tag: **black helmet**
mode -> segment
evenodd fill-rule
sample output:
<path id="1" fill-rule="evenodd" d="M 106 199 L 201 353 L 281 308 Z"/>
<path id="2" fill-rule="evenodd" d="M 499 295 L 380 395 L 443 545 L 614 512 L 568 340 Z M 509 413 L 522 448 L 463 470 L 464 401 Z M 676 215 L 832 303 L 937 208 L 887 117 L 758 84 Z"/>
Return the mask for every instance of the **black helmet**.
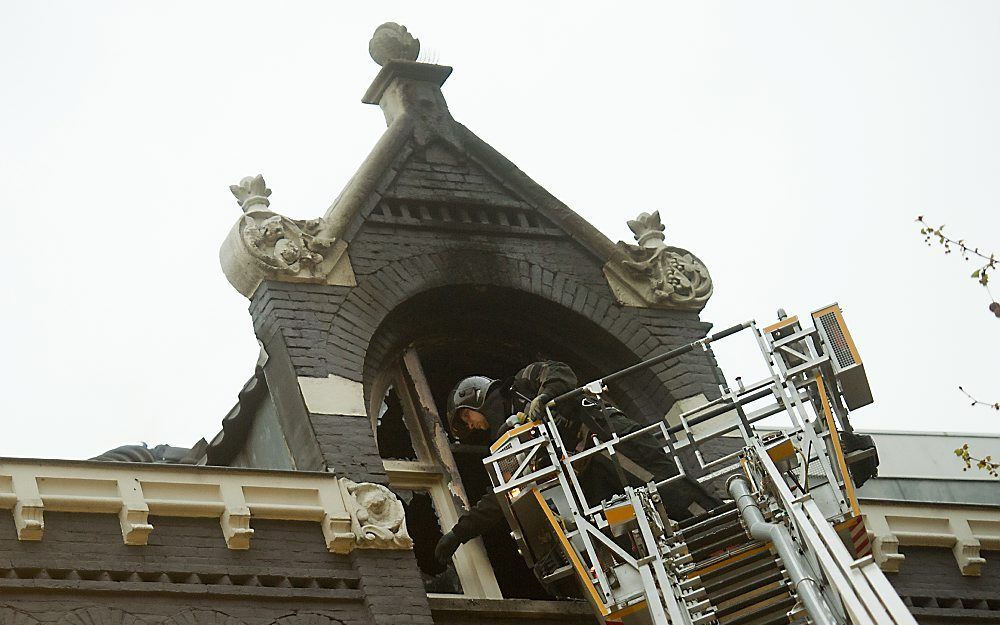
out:
<path id="1" fill-rule="evenodd" d="M 469 376 L 458 382 L 449 395 L 447 406 L 447 418 L 449 427 L 453 434 L 457 434 L 456 429 L 456 415 L 459 408 L 466 408 L 481 411 L 485 403 L 487 395 L 490 391 L 500 381 L 484 376 Z"/>

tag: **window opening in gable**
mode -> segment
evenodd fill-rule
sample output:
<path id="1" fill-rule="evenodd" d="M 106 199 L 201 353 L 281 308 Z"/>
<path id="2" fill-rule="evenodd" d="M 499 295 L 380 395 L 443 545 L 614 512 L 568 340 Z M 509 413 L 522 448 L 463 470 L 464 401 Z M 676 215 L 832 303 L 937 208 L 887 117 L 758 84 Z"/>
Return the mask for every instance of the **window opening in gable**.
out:
<path id="1" fill-rule="evenodd" d="M 446 403 L 451 388 L 463 377 L 476 374 L 507 380 L 523 367 L 537 360 L 558 359 L 571 365 L 581 380 L 592 379 L 599 374 L 631 363 L 626 348 L 601 335 L 601 329 L 563 309 L 521 291 L 477 286 L 454 286 L 421 294 L 394 310 L 384 329 L 394 332 L 403 355 L 390 357 L 380 368 L 386 381 L 397 389 L 402 406 L 404 426 L 409 426 L 418 461 L 386 459 L 385 466 L 393 489 L 409 489 L 428 492 L 440 520 L 437 525 L 417 521 L 409 528 L 414 540 L 432 550 L 442 531 L 450 530 L 463 511 L 462 499 L 473 505 L 493 488 L 481 460 L 490 452 L 486 445 L 464 445 L 447 437 Z M 452 561 L 466 596 L 498 596 L 485 589 L 491 583 L 507 598 L 550 599 L 518 553 L 506 522 L 501 521 L 478 540 L 465 544 Z M 436 570 L 425 560 L 422 567 L 429 592 L 437 592 Z"/>
<path id="2" fill-rule="evenodd" d="M 434 555 L 435 546 L 443 534 L 440 524 L 439 516 L 429 492 L 406 489 L 395 489 L 405 508 L 408 531 L 413 539 L 413 550 L 426 592 L 435 593 L 462 594 L 463 590 L 461 582 L 454 566 L 445 566 L 438 563 Z"/>
<path id="3" fill-rule="evenodd" d="M 411 436 L 404 419 L 403 407 L 394 387 L 390 387 L 386 392 L 380 407 L 376 422 L 377 426 L 377 445 L 381 459 L 391 459 L 417 460 L 417 456 L 412 443 Z"/>

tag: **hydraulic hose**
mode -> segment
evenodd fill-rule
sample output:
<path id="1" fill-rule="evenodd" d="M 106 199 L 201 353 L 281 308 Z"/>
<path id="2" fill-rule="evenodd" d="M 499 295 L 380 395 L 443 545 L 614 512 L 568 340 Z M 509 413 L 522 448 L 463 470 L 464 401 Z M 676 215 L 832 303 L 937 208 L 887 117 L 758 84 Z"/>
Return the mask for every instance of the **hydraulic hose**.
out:
<path id="1" fill-rule="evenodd" d="M 767 522 L 757 504 L 756 499 L 751 493 L 747 480 L 743 476 L 737 475 L 730 478 L 727 484 L 728 491 L 733 498 L 751 536 L 757 539 L 769 541 L 773 544 L 781 559 L 792 582 L 794 591 L 816 625 L 838 625 L 838 621 L 823 598 L 818 582 L 812 575 L 805 563 L 802 555 L 784 525 Z"/>

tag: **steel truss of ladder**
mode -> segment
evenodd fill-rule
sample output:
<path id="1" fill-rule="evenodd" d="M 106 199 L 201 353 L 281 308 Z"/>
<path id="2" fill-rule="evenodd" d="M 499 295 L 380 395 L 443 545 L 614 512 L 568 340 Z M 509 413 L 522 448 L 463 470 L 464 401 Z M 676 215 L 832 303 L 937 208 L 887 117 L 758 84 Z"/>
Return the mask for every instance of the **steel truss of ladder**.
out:
<path id="1" fill-rule="evenodd" d="M 753 322 L 743 323 L 591 383 L 550 402 L 544 421 L 525 423 L 504 434 L 491 448 L 491 455 L 484 460 L 520 551 L 541 581 L 557 592 L 581 591 L 602 620 L 630 625 L 701 625 L 767 621 L 767 608 L 782 618 L 825 625 L 912 624 L 916 623 L 871 556 L 851 552 L 838 532 L 862 522 L 851 475 L 837 430 L 851 432 L 848 411 L 872 402 L 860 358 L 836 304 L 813 313 L 814 327 L 805 327 L 793 316 L 761 329 Z M 555 422 L 560 402 L 600 396 L 616 378 L 694 350 L 714 359 L 710 344 L 729 337 L 744 336 L 749 330 L 766 365 L 763 376 L 753 383 L 730 386 L 720 375 L 718 396 L 680 414 L 672 424 L 663 419 L 624 436 L 612 433 L 603 441 L 592 435 L 588 445 L 570 448 Z M 655 437 L 678 471 L 667 479 L 623 486 L 621 494 L 603 501 L 588 501 L 579 476 L 598 455 L 627 468 L 621 445 L 638 436 Z M 681 523 L 669 518 L 661 501 L 680 480 L 704 485 L 726 479 L 734 503 Z M 723 438 L 738 451 L 710 458 L 704 444 Z M 729 580 L 764 579 L 768 585 L 739 594 L 746 587 Z M 758 427 L 761 421 L 784 414 L 788 421 L 779 429 Z M 693 457 L 698 471 L 688 471 L 681 456 Z"/>

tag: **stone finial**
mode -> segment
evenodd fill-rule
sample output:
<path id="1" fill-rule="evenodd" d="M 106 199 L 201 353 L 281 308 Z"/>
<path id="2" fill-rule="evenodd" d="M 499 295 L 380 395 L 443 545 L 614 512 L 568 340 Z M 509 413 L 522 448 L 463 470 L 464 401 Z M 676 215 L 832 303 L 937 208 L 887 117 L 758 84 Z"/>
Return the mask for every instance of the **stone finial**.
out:
<path id="1" fill-rule="evenodd" d="M 616 246 L 620 253 L 605 264 L 604 271 L 613 292 L 620 303 L 630 306 L 699 310 L 704 307 L 713 292 L 712 280 L 705 265 L 696 257 L 686 250 L 665 245 L 664 225 L 657 210 L 652 213 L 642 213 L 635 219 L 627 222 L 639 246 L 620 241 Z"/>
<path id="2" fill-rule="evenodd" d="M 633 220 L 626 221 L 628 225 L 640 247 L 653 249 L 665 246 L 665 227 L 662 223 L 658 210 L 651 213 L 642 213 Z"/>
<path id="3" fill-rule="evenodd" d="M 412 540 L 407 531 L 403 505 L 393 492 L 384 486 L 371 483 L 357 483 L 342 477 L 340 481 L 345 494 L 345 498 L 358 548 L 393 549 L 412 547 Z"/>
<path id="4" fill-rule="evenodd" d="M 230 190 L 237 199 L 239 205 L 245 212 L 256 205 L 261 205 L 267 208 L 270 203 L 268 198 L 271 194 L 271 190 L 267 188 L 263 176 L 259 174 L 254 177 L 244 177 L 238 185 L 230 185 Z"/>
<path id="5" fill-rule="evenodd" d="M 372 58 L 378 65 L 383 66 L 392 60 L 416 61 L 420 48 L 419 40 L 410 35 L 405 26 L 392 22 L 386 22 L 376 29 L 369 43 L 369 51 Z"/>

